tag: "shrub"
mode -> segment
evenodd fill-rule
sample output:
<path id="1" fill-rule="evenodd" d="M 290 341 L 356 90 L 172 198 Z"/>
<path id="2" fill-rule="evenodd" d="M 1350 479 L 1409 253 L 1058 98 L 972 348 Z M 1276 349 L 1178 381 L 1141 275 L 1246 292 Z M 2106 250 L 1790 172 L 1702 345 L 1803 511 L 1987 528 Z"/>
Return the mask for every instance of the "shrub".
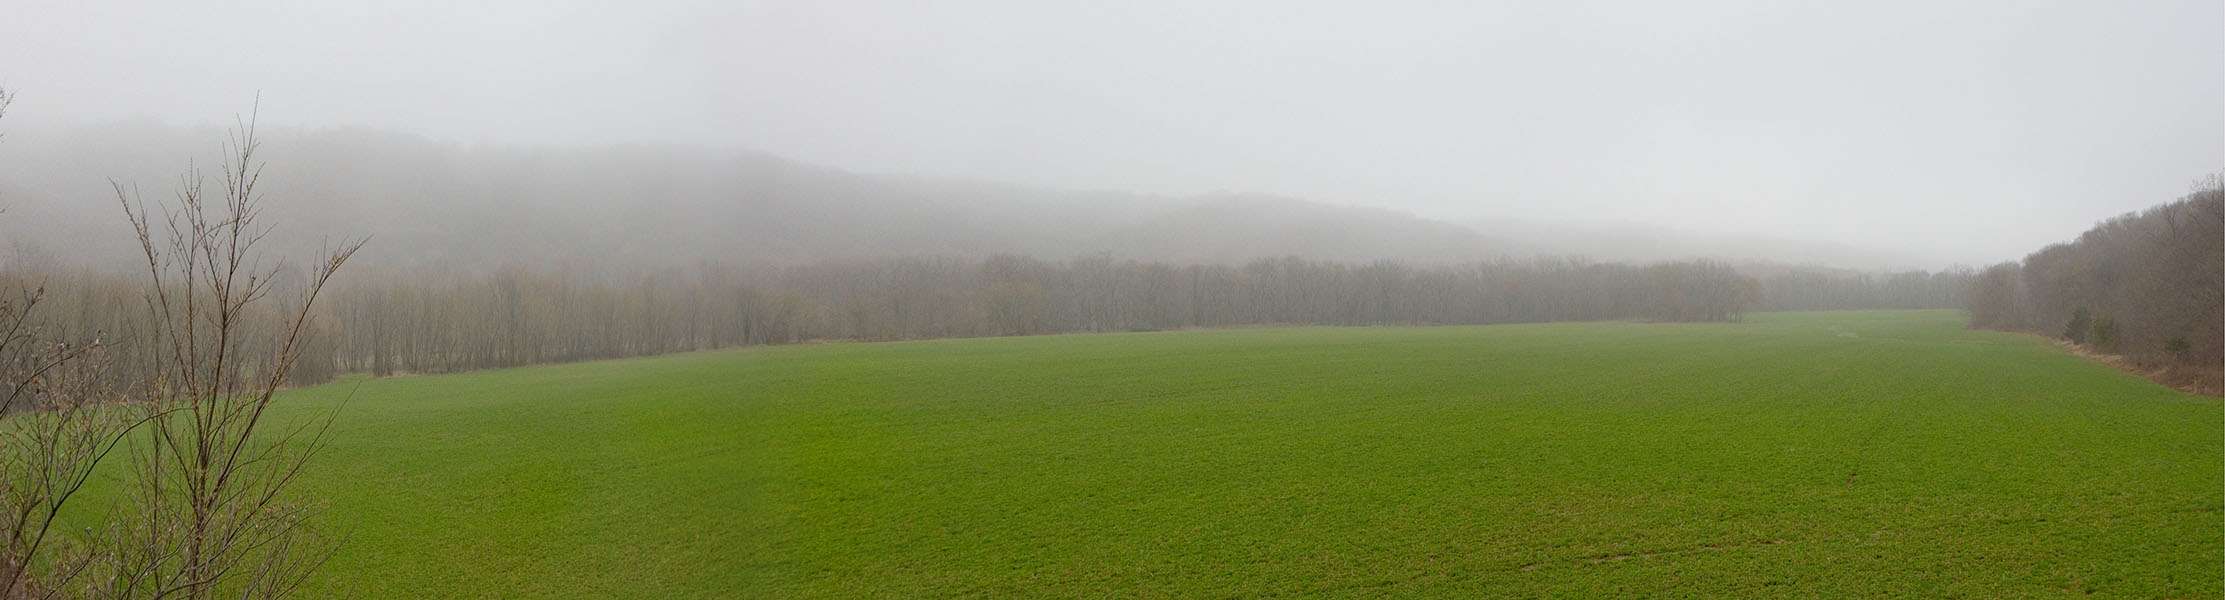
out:
<path id="1" fill-rule="evenodd" d="M 2091 311 L 2085 307 L 2077 307 L 2062 336 L 2076 344 L 2085 344 L 2091 329 L 2092 319 Z"/>

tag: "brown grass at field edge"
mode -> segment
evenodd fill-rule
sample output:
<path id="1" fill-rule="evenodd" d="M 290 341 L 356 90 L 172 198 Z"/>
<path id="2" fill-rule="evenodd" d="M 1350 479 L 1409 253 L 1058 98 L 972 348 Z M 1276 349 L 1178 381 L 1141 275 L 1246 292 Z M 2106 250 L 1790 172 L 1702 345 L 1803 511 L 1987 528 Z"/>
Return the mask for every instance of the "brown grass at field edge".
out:
<path id="1" fill-rule="evenodd" d="M 2163 386 L 2190 393 L 2214 397 L 2225 397 L 2225 376 L 2216 365 L 2206 368 L 2191 365 L 2149 364 L 2127 356 L 2106 353 L 2062 339 L 2046 338 L 2053 344 L 2072 354 L 2095 361 L 2144 378 Z"/>

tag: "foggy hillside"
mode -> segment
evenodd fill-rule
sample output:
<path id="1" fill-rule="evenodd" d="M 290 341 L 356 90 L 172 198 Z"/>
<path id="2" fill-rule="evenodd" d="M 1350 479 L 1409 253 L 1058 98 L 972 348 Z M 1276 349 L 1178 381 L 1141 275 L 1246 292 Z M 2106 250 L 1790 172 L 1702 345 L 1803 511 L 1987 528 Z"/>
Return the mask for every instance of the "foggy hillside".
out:
<path id="1" fill-rule="evenodd" d="M 1743 262 L 1767 262 L 1822 265 L 1868 271 L 1896 271 L 1940 268 L 1949 266 L 1911 253 L 1749 234 L 1705 234 L 1646 224 L 1602 222 L 1553 222 L 1514 218 L 1492 218 L 1462 221 L 1465 225 L 1502 244 L 1511 254 L 1580 255 L 1607 261 L 1639 262 L 1696 258 L 1709 258 Z"/>
<path id="2" fill-rule="evenodd" d="M 1060 254 L 1084 251 L 1070 246 L 1109 224 L 1142 219 L 1170 201 L 1122 194 L 1057 192 L 988 184 L 855 174 L 747 152 L 666 147 L 544 148 L 460 146 L 400 134 L 345 130 L 267 134 L 264 150 L 269 217 L 287 224 L 273 241 L 294 251 L 317 246 L 323 238 L 286 238 L 287 234 L 377 237 L 378 242 L 358 258 L 370 265 L 406 267 L 533 263 L 626 266 L 714 260 L 775 262 L 895 254 L 972 255 L 1002 252 Z M 12 242 L 102 265 L 129 258 L 128 234 L 106 179 L 136 182 L 149 201 L 170 200 L 187 156 L 214 156 L 222 133 L 127 125 L 63 134 L 23 131 L 0 145 L 0 202 L 15 208 L 2 226 Z"/>
<path id="3" fill-rule="evenodd" d="M 497 264 L 524 263 L 619 269 L 706 261 L 768 263 L 905 255 L 975 258 L 1004 253 L 1052 258 L 1095 256 L 1178 263 L 1231 264 L 1273 255 L 1359 263 L 1387 259 L 1426 264 L 1536 255 L 1575 255 L 1630 262 L 1695 258 L 1786 261 L 1871 269 L 1906 268 L 1920 261 L 1860 249 L 1749 238 L 1705 237 L 1666 229 L 1622 230 L 1539 222 L 1478 222 L 1466 227 L 1394 211 L 1253 194 L 1175 197 L 1109 192 L 1086 192 L 839 170 L 752 152 L 672 146 L 533 147 L 449 144 L 406 134 L 349 129 L 266 132 L 268 214 L 286 225 L 272 241 L 297 256 L 343 235 L 377 238 L 358 259 L 366 266 L 473 270 Z M 10 209 L 0 226 L 13 259 L 100 265 L 129 265 L 135 252 L 107 181 L 134 183 L 149 201 L 170 201 L 189 156 L 213 177 L 224 130 L 121 123 L 96 127 L 13 130 L 0 147 L 0 205 Z"/>
<path id="4" fill-rule="evenodd" d="M 894 175 L 863 174 L 803 164 L 759 153 L 664 146 L 577 148 L 459 146 L 406 135 L 358 130 L 269 134 L 264 149 L 270 216 L 288 224 L 275 242 L 296 250 L 315 247 L 323 239 L 283 238 L 293 232 L 377 237 L 360 260 L 383 266 L 469 265 L 519 262 L 635 266 L 703 261 L 779 262 L 894 255 L 982 256 L 1003 253 L 1056 257 L 1107 254 L 1123 258 L 1225 263 L 1281 254 L 1323 259 L 1448 261 L 1478 258 L 1488 247 L 1479 236 L 1449 225 L 1380 210 L 1343 208 L 1296 200 L 1230 196 L 1186 199 L 1107 192 L 1078 192 Z M 135 182 L 150 201 L 170 199 L 187 156 L 211 156 L 223 134 L 135 124 L 63 133 L 23 131 L 0 146 L 0 201 L 15 209 L 0 226 L 28 254 L 108 264 L 129 259 L 128 237 L 107 180 Z"/>
<path id="5" fill-rule="evenodd" d="M 1507 250 L 1481 234 L 1453 225 L 1384 209 L 1330 206 L 1296 199 L 1251 195 L 1220 195 L 1192 200 L 1146 219 L 1111 229 L 1093 239 L 1091 245 L 1119 256 L 1179 263 L 1233 264 L 1260 257 L 1294 255 L 1306 258 L 1354 262 L 1393 259 L 1422 263 L 1466 262 L 1503 255 Z"/>

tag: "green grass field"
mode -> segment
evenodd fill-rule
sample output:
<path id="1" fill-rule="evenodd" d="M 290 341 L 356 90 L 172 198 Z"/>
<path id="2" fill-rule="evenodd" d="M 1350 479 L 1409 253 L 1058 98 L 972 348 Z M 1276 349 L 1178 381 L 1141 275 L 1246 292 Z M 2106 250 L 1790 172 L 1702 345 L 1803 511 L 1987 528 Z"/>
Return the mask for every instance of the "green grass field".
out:
<path id="1" fill-rule="evenodd" d="M 774 347 L 327 386 L 288 393 L 288 410 L 320 409 L 355 390 L 307 487 L 326 498 L 325 528 L 349 538 L 306 595 L 403 598 L 1542 596 L 1829 597 L 2219 597 L 2225 553 L 2225 416 L 2219 400 L 2174 392 L 2020 335 L 1962 330 L 1957 312 L 1759 314 L 1742 324 L 1593 323 L 1424 328 L 1289 328 Z"/>

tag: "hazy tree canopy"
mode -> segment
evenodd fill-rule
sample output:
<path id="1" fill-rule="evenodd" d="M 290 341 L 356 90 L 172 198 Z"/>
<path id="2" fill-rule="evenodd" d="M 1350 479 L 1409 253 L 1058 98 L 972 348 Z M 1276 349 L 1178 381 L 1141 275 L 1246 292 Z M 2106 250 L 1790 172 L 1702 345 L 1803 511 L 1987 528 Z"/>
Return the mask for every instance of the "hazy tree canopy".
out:
<path id="1" fill-rule="evenodd" d="M 1459 267 L 1415 268 L 1391 261 L 1358 266 L 1291 258 L 1257 260 L 1240 267 L 1116 261 L 1101 257 L 1056 262 L 1004 254 L 979 261 L 929 258 L 855 260 L 748 269 L 711 266 L 660 270 L 615 283 L 581 279 L 556 271 L 505 269 L 491 277 L 427 286 L 401 277 L 362 282 L 339 295 L 335 311 L 347 341 L 340 353 L 343 368 L 373 371 L 440 371 L 818 339 L 903 339 L 1071 332 L 1135 331 L 1256 324 L 1443 324 L 1606 319 L 1735 320 L 1758 301 L 1758 284 L 1721 264 L 1681 263 L 1646 267 L 1548 262 L 1471 264 Z"/>
<path id="2" fill-rule="evenodd" d="M 2022 260 L 1989 267 L 1977 277 L 1969 293 L 1968 306 L 1974 326 L 2028 331 L 2058 337 L 2154 365 L 2176 367 L 2176 376 L 2205 389 L 2216 389 L 2225 373 L 2225 269 L 2225 173 L 2204 179 L 2186 196 L 2174 202 L 2105 220 L 2073 241 L 2047 246 Z"/>
<path id="3" fill-rule="evenodd" d="M 1938 272 L 1916 271 L 1880 273 L 1812 266 L 1792 266 L 1762 263 L 1740 264 L 1740 270 L 1760 280 L 1764 293 L 1760 310 L 1773 311 L 1804 310 L 1851 310 L 1956 308 L 1963 305 L 1963 297 L 1978 274 L 1966 268 Z"/>
<path id="4" fill-rule="evenodd" d="M 1289 257 L 1253 260 L 1241 266 L 1152 263 L 1097 257 L 1056 262 L 1001 254 L 986 259 L 928 258 L 859 259 L 745 268 L 712 264 L 652 270 L 617 278 L 596 277 L 556 268 L 504 267 L 483 275 L 429 275 L 420 271 L 366 270 L 334 289 L 329 302 L 309 324 L 319 341 L 294 361 L 289 381 L 299 384 L 326 380 L 338 372 L 437 372 L 811 340 L 876 340 L 1149 330 L 1267 324 L 1330 325 L 1430 325 L 1630 319 L 1669 321 L 1734 321 L 1763 303 L 1763 284 L 1723 263 L 1683 262 L 1639 266 L 1571 260 L 1500 261 L 1421 267 L 1386 260 L 1359 265 Z M 14 270 L 0 281 L 14 287 L 43 282 L 67 301 L 66 308 L 46 315 L 57 331 L 79 335 L 150 330 L 123 279 L 82 271 L 41 272 Z M 284 331 L 281 314 L 242 313 L 246 331 Z M 126 352 L 115 359 L 124 374 L 151 359 Z"/>
<path id="5" fill-rule="evenodd" d="M 1059 262 L 1004 254 L 979 261 L 951 258 L 856 259 L 795 265 L 671 267 L 613 279 L 555 268 L 505 267 L 484 275 L 436 275 L 417 270 L 364 270 L 342 284 L 308 326 L 313 332 L 288 376 L 294 385 L 322 382 L 341 372 L 440 372 L 810 340 L 889 340 L 1079 332 L 1137 331 L 1246 325 L 1432 325 L 1601 320 L 1730 321 L 1754 309 L 1931 308 L 1950 306 L 1965 275 L 1906 274 L 1887 276 L 1781 267 L 1758 279 L 1722 263 L 1687 262 L 1637 266 L 1570 259 L 1507 260 L 1425 268 L 1387 261 L 1354 265 L 1289 257 L 1253 260 L 1241 266 L 1151 263 L 1094 257 Z M 0 288 L 44 285 L 56 302 L 41 317 L 58 336 L 133 335 L 150 329 L 128 279 L 78 270 L 44 271 L 0 270 Z M 110 357 L 120 377 L 142 372 L 151 359 L 126 346 Z M 278 313 L 250 312 L 240 315 L 245 332 L 283 331 Z"/>

